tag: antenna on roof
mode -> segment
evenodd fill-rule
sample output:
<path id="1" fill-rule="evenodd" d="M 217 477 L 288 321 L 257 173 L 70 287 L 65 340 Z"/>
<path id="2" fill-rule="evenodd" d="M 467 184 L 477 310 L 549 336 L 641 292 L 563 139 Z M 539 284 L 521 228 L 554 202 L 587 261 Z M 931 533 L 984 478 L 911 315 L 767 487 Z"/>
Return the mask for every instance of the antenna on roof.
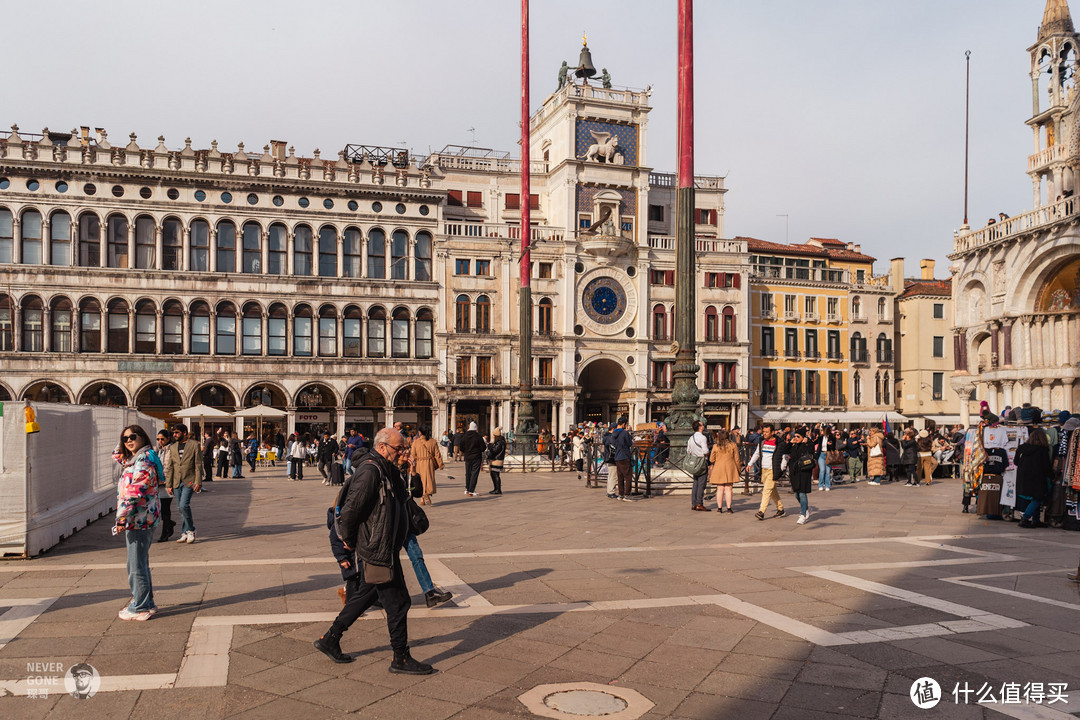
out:
<path id="1" fill-rule="evenodd" d="M 467 129 L 467 132 L 470 132 L 472 135 L 472 145 L 476 145 L 477 140 L 476 139 L 476 131 L 475 127 L 471 127 Z"/>
<path id="2" fill-rule="evenodd" d="M 776 217 L 785 217 L 785 245 L 789 242 L 788 238 L 789 218 L 789 214 L 777 214 Z"/>

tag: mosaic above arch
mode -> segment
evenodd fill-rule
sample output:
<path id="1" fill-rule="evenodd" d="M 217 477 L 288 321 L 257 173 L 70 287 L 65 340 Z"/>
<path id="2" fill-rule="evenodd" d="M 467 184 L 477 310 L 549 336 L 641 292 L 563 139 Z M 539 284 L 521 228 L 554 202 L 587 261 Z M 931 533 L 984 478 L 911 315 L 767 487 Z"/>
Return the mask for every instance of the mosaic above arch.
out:
<path id="1" fill-rule="evenodd" d="M 1073 310 L 1080 310 L 1080 256 L 1067 263 L 1046 281 L 1040 293 L 1036 308 L 1036 312 L 1061 312 Z"/>

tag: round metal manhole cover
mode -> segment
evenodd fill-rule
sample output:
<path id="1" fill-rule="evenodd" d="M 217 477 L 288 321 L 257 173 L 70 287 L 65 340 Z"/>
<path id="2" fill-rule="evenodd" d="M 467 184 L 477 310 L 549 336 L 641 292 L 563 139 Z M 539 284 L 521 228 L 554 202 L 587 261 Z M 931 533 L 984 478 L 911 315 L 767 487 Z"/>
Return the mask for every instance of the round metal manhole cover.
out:
<path id="1" fill-rule="evenodd" d="M 601 717 L 621 712 L 627 708 L 628 704 L 624 699 L 602 691 L 586 690 L 570 690 L 553 693 L 544 698 L 544 703 L 547 707 L 565 713 L 585 717 Z"/>

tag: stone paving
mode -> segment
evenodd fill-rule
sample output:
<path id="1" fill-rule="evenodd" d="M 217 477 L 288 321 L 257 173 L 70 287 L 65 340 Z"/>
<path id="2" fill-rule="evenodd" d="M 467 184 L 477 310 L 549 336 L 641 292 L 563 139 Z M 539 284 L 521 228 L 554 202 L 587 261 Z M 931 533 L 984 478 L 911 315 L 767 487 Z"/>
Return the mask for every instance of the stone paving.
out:
<path id="1" fill-rule="evenodd" d="M 406 560 L 405 570 L 415 601 L 409 624 L 412 654 L 439 669 L 430 677 L 392 676 L 386 624 L 377 613 L 356 623 L 341 643 L 357 662 L 336 666 L 310 645 L 338 610 L 339 575 L 328 548 L 325 512 L 336 491 L 315 480 L 287 482 L 279 468 L 212 483 L 193 503 L 199 541 L 192 545 L 155 544 L 150 553 L 159 615 L 147 623 L 127 623 L 115 616 L 128 595 L 123 546 L 102 519 L 37 560 L 0 562 L 0 644 L 0 703 L 1 718 L 331 718 L 474 719 L 534 717 L 517 698 L 538 685 L 585 683 L 632 689 L 653 704 L 641 718 L 773 720 L 838 717 L 1067 718 L 1080 709 L 1080 591 L 1063 576 L 1076 569 L 1080 535 L 1052 529 L 1029 530 L 960 513 L 958 481 L 923 487 L 853 485 L 811 494 L 812 516 L 805 526 L 796 525 L 794 496 L 782 494 L 789 516 L 760 522 L 754 516 L 760 496 L 735 495 L 736 514 L 691 512 L 685 495 L 617 503 L 569 473 L 505 474 L 503 496 L 464 497 L 462 464 L 447 464 L 422 542 L 435 582 L 456 591 L 455 601 L 428 611 Z M 75 700 L 54 684 L 47 697 L 33 697 L 29 663 L 59 663 L 64 668 L 87 661 L 102 675 L 102 690 L 87 700 Z M 987 687 L 996 699 L 1013 683 L 1067 684 L 1068 702 L 986 703 Z M 935 678 L 943 696 L 936 708 L 921 710 L 908 695 L 915 679 Z M 952 690 L 966 685 L 978 693 L 955 703 Z"/>

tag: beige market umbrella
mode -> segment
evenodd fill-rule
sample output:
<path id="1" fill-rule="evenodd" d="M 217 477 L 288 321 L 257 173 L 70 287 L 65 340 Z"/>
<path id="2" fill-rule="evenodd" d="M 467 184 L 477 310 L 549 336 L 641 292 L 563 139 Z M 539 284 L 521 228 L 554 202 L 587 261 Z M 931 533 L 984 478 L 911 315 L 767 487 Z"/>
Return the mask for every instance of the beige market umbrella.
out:
<path id="1" fill-rule="evenodd" d="M 262 438 L 261 429 L 261 422 L 263 418 L 272 418 L 279 419 L 287 416 L 287 412 L 265 405 L 256 405 L 256 406 L 238 411 L 232 414 L 233 417 L 249 417 L 256 418 L 257 422 L 257 438 L 260 443 Z"/>
<path id="2" fill-rule="evenodd" d="M 172 416 L 183 419 L 199 419 L 200 423 L 200 438 L 203 431 L 206 418 L 231 418 L 233 414 L 202 404 L 172 412 Z"/>

